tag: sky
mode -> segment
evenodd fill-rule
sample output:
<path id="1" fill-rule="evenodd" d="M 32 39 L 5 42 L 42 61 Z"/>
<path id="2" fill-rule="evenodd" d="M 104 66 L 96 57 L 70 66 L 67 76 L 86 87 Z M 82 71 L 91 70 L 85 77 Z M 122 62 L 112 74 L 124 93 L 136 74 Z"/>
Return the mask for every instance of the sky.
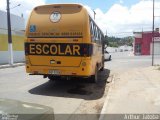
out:
<path id="1" fill-rule="evenodd" d="M 100 8 L 103 12 L 107 12 L 105 11 L 109 10 L 109 8 L 113 5 L 117 3 L 118 4 L 123 4 L 129 6 L 137 2 L 138 1 L 140 0 L 105 0 L 102 2 L 99 1 L 101 0 L 89 0 L 91 1 L 87 0 L 48 0 L 45 2 L 49 3 L 53 3 L 54 2 L 59 3 L 63 2 L 64 3 L 68 3 L 68 2 L 73 3 L 77 2 L 75 3 L 82 3 L 82 4 L 90 6 L 92 9 Z"/>
<path id="2" fill-rule="evenodd" d="M 25 21 L 27 21 L 29 15 L 32 9 L 36 6 L 45 4 L 62 3 L 79 3 L 84 5 L 92 17 L 93 17 L 93 9 L 96 13 L 96 17 L 95 21 L 105 34 L 107 33 L 108 36 L 124 37 L 125 36 L 133 35 L 133 32 L 147 31 L 152 30 L 152 18 L 153 20 L 152 13 L 152 0 L 106 0 L 102 1 L 98 0 L 51 0 L 10 0 L 10 6 L 11 8 L 17 5 L 17 4 L 21 4 L 21 6 L 11 9 L 11 13 L 15 14 L 19 16 L 24 15 Z M 160 25 L 160 0 L 155 0 L 155 27 L 159 27 Z M 0 10 L 2 10 L 6 11 L 6 0 L 0 0 Z"/>

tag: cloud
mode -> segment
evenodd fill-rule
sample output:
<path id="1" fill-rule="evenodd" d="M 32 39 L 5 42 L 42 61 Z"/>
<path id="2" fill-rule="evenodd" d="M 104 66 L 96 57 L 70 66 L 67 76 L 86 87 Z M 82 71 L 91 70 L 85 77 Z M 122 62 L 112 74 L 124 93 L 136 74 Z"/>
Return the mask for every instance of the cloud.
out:
<path id="1" fill-rule="evenodd" d="M 45 0 L 10 0 L 10 9 L 11 7 L 10 11 L 11 13 L 16 15 L 21 16 L 22 13 L 25 19 L 26 20 L 27 20 L 30 13 L 32 9 L 36 6 L 45 4 Z M 0 6 L 0 10 L 6 11 L 6 0 L 0 0 L 0 4 L 1 2 Z M 21 4 L 21 5 L 13 9 L 12 8 L 17 5 L 20 4 Z"/>
<path id="2" fill-rule="evenodd" d="M 121 36 L 132 35 L 133 31 L 142 31 L 143 28 L 144 32 L 146 30 L 151 30 L 152 26 L 152 18 L 153 20 L 152 13 L 152 1 L 148 0 L 148 1 L 141 0 L 139 3 L 135 4 L 130 7 L 125 6 L 121 4 L 115 4 L 106 12 L 105 13 L 100 10 L 99 8 L 95 9 L 96 13 L 96 21 L 98 25 L 102 28 L 103 32 L 106 33 L 106 29 L 109 35 Z M 156 2 L 155 5 L 155 16 L 160 16 L 160 12 L 159 5 L 160 7 L 160 2 Z M 155 17 L 155 27 L 159 27 L 160 22 L 160 18 L 159 17 Z M 87 10 L 90 12 L 92 12 L 90 7 L 88 6 L 86 6 Z M 93 17 L 93 14 L 92 15 Z"/>
<path id="3" fill-rule="evenodd" d="M 123 0 L 119 0 L 119 3 L 114 3 L 116 4 L 112 5 L 108 11 L 104 12 L 99 8 L 97 8 L 95 9 L 96 15 L 96 22 L 105 34 L 107 30 L 108 35 L 122 36 L 131 35 L 132 35 L 133 31 L 142 31 L 143 28 L 144 32 L 146 30 L 151 30 L 152 28 L 152 0 L 141 0 L 136 4 L 133 5 L 129 7 L 124 5 L 124 1 Z M 21 14 L 23 14 L 26 21 L 32 9 L 36 6 L 41 5 L 46 3 L 46 0 L 10 0 L 11 4 L 10 3 L 11 8 L 19 4 L 21 4 L 21 6 L 11 9 L 11 13 L 21 16 Z M 160 1 L 156 1 L 155 4 L 155 16 L 160 16 Z M 2 10 L 6 11 L 6 0 L 0 0 L 0 10 Z M 160 21 L 160 17 L 155 17 L 155 26 L 158 27 L 159 27 Z M 85 5 L 85 6 L 93 18 L 93 9 L 91 9 L 91 7 L 87 5 Z"/>
<path id="4" fill-rule="evenodd" d="M 123 0 L 119 0 L 119 3 L 123 4 L 125 2 Z"/>

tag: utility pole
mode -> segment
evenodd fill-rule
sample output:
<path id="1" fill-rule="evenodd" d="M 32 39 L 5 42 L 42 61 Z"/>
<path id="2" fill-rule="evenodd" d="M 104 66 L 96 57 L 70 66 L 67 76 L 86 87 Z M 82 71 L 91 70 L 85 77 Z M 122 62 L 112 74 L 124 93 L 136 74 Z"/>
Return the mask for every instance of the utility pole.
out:
<path id="1" fill-rule="evenodd" d="M 93 9 L 94 15 L 94 21 L 95 19 L 96 13 Z"/>
<path id="2" fill-rule="evenodd" d="M 154 64 L 154 17 L 155 19 L 154 13 L 155 1 L 156 0 L 153 0 L 153 18 L 152 31 L 152 67 Z"/>
<path id="3" fill-rule="evenodd" d="M 7 18 L 8 32 L 8 45 L 9 59 L 9 63 L 12 67 L 13 63 L 13 52 L 12 43 L 12 39 L 11 26 L 10 13 L 10 8 L 9 4 L 10 4 L 9 0 L 7 0 Z"/>

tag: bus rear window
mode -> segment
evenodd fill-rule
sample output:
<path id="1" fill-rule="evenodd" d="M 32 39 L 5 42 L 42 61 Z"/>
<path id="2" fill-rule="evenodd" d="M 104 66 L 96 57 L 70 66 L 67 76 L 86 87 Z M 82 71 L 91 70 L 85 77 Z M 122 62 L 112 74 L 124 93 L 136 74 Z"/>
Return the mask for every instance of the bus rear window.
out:
<path id="1" fill-rule="evenodd" d="M 39 38 L 48 37 L 63 37 L 80 37 L 84 36 L 82 35 L 84 19 L 82 9 L 82 7 L 78 5 L 68 6 L 70 5 L 51 5 L 47 6 L 40 6 L 36 8 L 33 10 L 28 23 L 28 27 L 26 30 L 26 36 L 29 37 L 41 37 Z"/>

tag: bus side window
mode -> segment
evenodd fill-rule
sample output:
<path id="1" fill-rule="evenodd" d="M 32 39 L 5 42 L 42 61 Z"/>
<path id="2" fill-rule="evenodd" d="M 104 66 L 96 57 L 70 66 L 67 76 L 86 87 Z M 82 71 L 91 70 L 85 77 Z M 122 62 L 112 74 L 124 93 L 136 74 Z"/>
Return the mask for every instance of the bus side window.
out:
<path id="1" fill-rule="evenodd" d="M 98 27 L 96 27 L 96 43 L 100 44 L 99 43 L 99 36 L 98 38 L 99 35 L 98 30 L 99 32 Z"/>
<path id="2" fill-rule="evenodd" d="M 97 44 L 97 27 L 95 25 L 95 41 Z"/>
<path id="3" fill-rule="evenodd" d="M 99 29 L 99 39 L 101 45 L 102 43 L 102 39 L 101 41 L 102 36 L 101 35 L 101 31 Z"/>
<path id="4" fill-rule="evenodd" d="M 91 17 L 89 17 L 90 27 L 90 29 L 91 41 L 100 45 L 102 44 L 103 34 L 94 22 Z"/>
<path id="5" fill-rule="evenodd" d="M 97 42 L 96 40 L 97 44 L 100 44 L 99 33 L 99 29 L 97 27 L 97 33 L 96 31 L 97 35 L 97 40 L 96 38 Z"/>
<path id="6" fill-rule="evenodd" d="M 98 36 L 99 44 L 101 44 L 100 33 L 100 29 L 98 32 Z"/>
<path id="7" fill-rule="evenodd" d="M 92 42 L 94 37 L 93 30 L 93 23 L 91 19 L 90 20 L 90 32 L 91 36 L 91 40 Z"/>
<path id="8" fill-rule="evenodd" d="M 96 28 L 95 24 L 93 24 L 94 26 L 94 30 L 93 28 L 94 32 L 94 42 L 96 42 Z"/>

